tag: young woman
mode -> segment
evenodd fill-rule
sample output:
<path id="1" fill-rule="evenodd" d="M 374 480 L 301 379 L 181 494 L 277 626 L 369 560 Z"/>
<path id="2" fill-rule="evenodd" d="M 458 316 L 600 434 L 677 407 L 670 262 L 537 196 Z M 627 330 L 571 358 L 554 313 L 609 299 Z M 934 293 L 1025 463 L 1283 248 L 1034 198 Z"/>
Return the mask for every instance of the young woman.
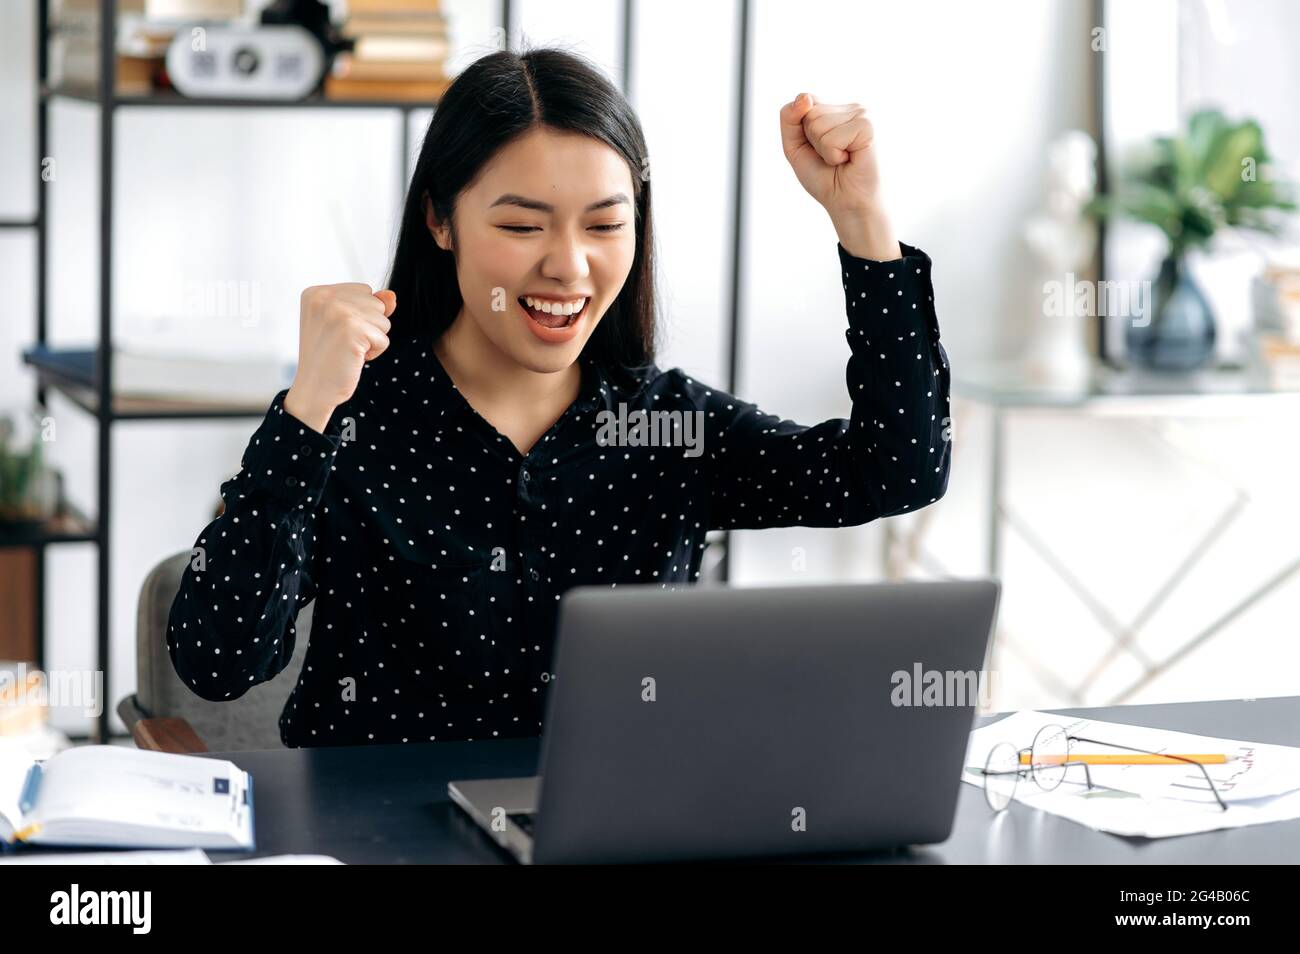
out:
<path id="1" fill-rule="evenodd" d="M 278 674 L 293 656 L 297 611 L 316 600 L 305 663 L 279 720 L 288 747 L 538 735 L 551 671 L 557 602 L 574 585 L 690 583 L 698 578 L 706 530 L 787 526 L 841 527 L 924 507 L 944 495 L 949 471 L 949 370 L 934 312 L 929 257 L 894 238 L 881 199 L 871 125 L 862 107 L 822 105 L 804 93 L 779 111 L 782 145 L 798 181 L 833 219 L 847 314 L 849 417 L 804 427 L 654 363 L 653 233 L 646 147 L 638 120 L 623 96 L 585 61 L 562 51 L 498 52 L 474 62 L 450 87 L 431 120 L 409 191 L 388 289 L 353 283 L 308 288 L 301 297 L 299 363 L 293 385 L 277 395 L 243 455 L 241 471 L 220 486 L 226 510 L 202 531 L 170 614 L 167 643 L 177 673 L 202 698 L 228 701 Z"/>

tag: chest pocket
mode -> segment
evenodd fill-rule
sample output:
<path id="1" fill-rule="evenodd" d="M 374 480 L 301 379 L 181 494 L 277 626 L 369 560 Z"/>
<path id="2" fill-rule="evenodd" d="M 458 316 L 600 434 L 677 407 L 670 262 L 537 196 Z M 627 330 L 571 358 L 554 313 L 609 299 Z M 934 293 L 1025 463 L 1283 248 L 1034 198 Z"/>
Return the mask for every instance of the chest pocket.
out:
<path id="1" fill-rule="evenodd" d="M 381 615 L 381 632 L 386 644 L 403 660 L 408 674 L 427 691 L 429 701 L 434 704 L 483 704 L 500 695 L 505 681 L 501 670 L 506 664 L 495 641 L 496 627 L 486 595 L 485 564 L 477 563 L 431 565 L 402 559 L 386 594 Z"/>

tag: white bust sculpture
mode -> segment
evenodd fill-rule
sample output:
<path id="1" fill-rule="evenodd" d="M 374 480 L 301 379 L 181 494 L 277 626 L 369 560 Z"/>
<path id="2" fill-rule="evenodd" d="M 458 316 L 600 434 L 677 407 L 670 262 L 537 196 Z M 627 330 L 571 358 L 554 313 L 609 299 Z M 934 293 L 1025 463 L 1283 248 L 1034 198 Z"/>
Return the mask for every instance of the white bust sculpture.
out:
<path id="1" fill-rule="evenodd" d="M 1055 138 L 1048 150 L 1049 168 L 1046 209 L 1032 216 L 1024 227 L 1024 239 L 1039 261 L 1035 287 L 1041 292 L 1042 310 L 1036 315 L 1021 359 L 1026 377 L 1038 386 L 1072 389 L 1085 385 L 1093 366 L 1086 337 L 1092 321 L 1100 319 L 1069 306 L 1075 302 L 1074 286 L 1090 279 L 1080 271 L 1088 265 L 1095 250 L 1096 224 L 1083 216 L 1081 209 L 1095 194 L 1096 145 L 1088 133 L 1072 129 Z M 1050 299 L 1049 283 L 1057 283 L 1063 294 Z M 1056 305 L 1063 299 L 1067 305 L 1063 314 L 1048 304 L 1049 299 Z"/>

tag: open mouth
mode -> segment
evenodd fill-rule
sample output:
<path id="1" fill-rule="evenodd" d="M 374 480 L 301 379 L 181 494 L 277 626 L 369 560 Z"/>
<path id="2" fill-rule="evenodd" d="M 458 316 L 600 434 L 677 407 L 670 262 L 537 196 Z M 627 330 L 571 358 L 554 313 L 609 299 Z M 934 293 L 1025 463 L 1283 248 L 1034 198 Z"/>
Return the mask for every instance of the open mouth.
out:
<path id="1" fill-rule="evenodd" d="M 530 305 L 524 296 L 517 299 L 524 311 L 531 319 L 544 327 L 551 329 L 563 329 L 571 326 L 584 316 L 586 311 L 590 304 L 590 297 L 583 300 L 581 309 L 569 315 L 545 312 Z"/>

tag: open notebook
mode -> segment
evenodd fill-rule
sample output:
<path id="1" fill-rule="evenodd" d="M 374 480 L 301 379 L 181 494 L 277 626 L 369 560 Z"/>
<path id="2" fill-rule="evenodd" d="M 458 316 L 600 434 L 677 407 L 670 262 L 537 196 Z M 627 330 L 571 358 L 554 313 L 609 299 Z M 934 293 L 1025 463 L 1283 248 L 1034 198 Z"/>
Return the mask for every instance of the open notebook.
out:
<path id="1" fill-rule="evenodd" d="M 229 761 L 105 745 L 92 745 L 65 750 L 39 763 L 16 751 L 0 749 L 0 851 L 20 841 L 29 844 L 145 848 L 254 848 L 252 777 Z"/>

